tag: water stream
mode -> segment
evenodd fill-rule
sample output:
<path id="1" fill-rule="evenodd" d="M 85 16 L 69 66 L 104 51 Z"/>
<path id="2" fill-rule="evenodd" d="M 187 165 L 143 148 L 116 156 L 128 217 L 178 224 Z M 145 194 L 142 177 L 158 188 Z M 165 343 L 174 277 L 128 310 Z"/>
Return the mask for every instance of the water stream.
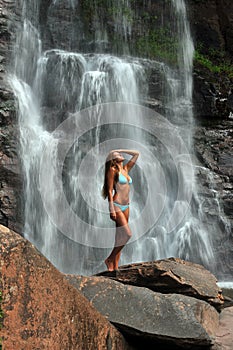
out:
<path id="1" fill-rule="evenodd" d="M 50 164 L 42 164 L 49 167 L 49 175 L 45 183 L 49 205 L 56 217 L 63 216 L 58 205 L 59 196 L 54 187 L 60 165 L 58 145 L 61 140 L 59 134 L 54 134 L 54 130 L 70 116 L 85 108 L 97 105 L 94 111 L 87 111 L 85 117 L 93 121 L 94 129 L 81 136 L 70 148 L 64 163 L 63 176 L 64 189 L 70 206 L 85 222 L 105 227 L 110 225 L 106 211 L 107 203 L 99 196 L 103 182 L 103 164 L 98 164 L 109 147 L 109 143 L 101 149 L 97 146 L 112 139 L 111 148 L 135 148 L 143 146 L 142 151 L 147 150 L 149 156 L 141 157 L 139 166 L 132 170 L 133 177 L 131 219 L 140 218 L 141 212 L 151 188 L 145 185 L 148 176 L 153 179 L 153 191 L 161 193 L 161 184 L 166 183 L 167 192 L 164 196 L 163 214 L 144 235 L 125 247 L 122 256 L 121 264 L 159 259 L 172 256 L 179 257 L 203 264 L 213 271 L 215 258 L 212 240 L 205 225 L 195 183 L 189 183 L 193 176 L 185 163 L 177 170 L 173 164 L 171 155 L 166 151 L 166 146 L 144 131 L 144 111 L 139 108 L 134 109 L 135 115 L 135 124 L 140 125 L 142 129 L 123 124 L 98 127 L 101 121 L 103 110 L 101 103 L 120 102 L 138 105 L 148 97 L 149 76 L 148 71 L 155 69 L 164 81 L 166 118 L 175 125 L 173 130 L 180 130 L 181 138 L 190 152 L 192 148 L 192 127 L 193 123 L 192 104 L 192 69 L 193 47 L 186 11 L 185 2 L 181 0 L 172 0 L 170 5 L 173 10 L 179 45 L 176 52 L 178 65 L 174 68 L 160 61 L 156 61 L 130 56 L 129 44 L 132 33 L 132 9 L 128 0 L 114 1 L 114 29 L 121 36 L 123 49 L 120 55 L 104 52 L 108 38 L 105 25 L 96 14 L 99 29 L 96 33 L 95 39 L 99 52 L 72 52 L 56 47 L 44 50 L 38 23 L 40 2 L 33 7 L 33 1 L 22 1 L 22 24 L 19 28 L 14 53 L 14 68 L 10 77 L 10 81 L 18 101 L 18 115 L 21 145 L 21 154 L 25 179 L 25 223 L 24 234 L 59 270 L 70 273 L 89 274 L 100 271 L 105 268 L 102 262 L 109 252 L 108 248 L 85 246 L 73 237 L 68 237 L 56 227 L 47 213 L 40 193 L 41 189 L 39 175 L 44 148 L 48 143 Z M 79 169 L 88 152 L 92 152 L 90 166 L 96 166 L 98 170 L 93 185 L 88 181 L 85 193 L 81 193 L 78 184 Z M 186 214 L 187 203 L 182 199 L 186 196 L 177 197 L 178 178 L 183 178 L 183 193 L 191 191 L 195 204 L 189 206 Z M 148 215 L 157 217 L 161 209 L 159 203 L 150 198 Z M 51 14 L 63 1 L 55 0 L 50 5 Z M 132 114 L 132 108 L 124 108 L 125 120 Z M 68 11 L 74 11 L 78 2 L 71 0 Z M 143 231 L 144 223 L 139 221 L 136 230 Z M 81 172 L 81 181 L 91 174 Z M 178 223 L 178 218 L 183 215 L 182 221 Z M 81 227 L 75 227 L 77 233 Z M 97 9 L 98 4 L 93 1 Z M 128 12 L 123 11 L 127 7 Z"/>

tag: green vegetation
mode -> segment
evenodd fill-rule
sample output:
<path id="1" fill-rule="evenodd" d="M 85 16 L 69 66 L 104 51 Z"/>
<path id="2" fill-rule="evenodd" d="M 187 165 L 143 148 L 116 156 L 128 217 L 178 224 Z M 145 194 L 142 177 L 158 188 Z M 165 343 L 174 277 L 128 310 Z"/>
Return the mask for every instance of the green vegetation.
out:
<path id="1" fill-rule="evenodd" d="M 151 30 L 143 37 L 140 37 L 136 42 L 136 50 L 139 55 L 147 56 L 152 59 L 162 60 L 168 63 L 173 64 L 177 64 L 177 54 L 178 42 L 176 38 L 172 34 L 171 36 L 171 31 L 167 28 L 160 28 Z"/>
<path id="2" fill-rule="evenodd" d="M 199 49 L 195 50 L 194 60 L 194 64 L 198 64 L 207 69 L 212 73 L 220 73 L 226 74 L 229 78 L 233 78 L 233 66 L 229 58 L 227 58 L 224 52 L 211 49 L 209 50 L 208 54 L 205 54 L 201 53 Z"/>
<path id="3" fill-rule="evenodd" d="M 84 11 L 85 15 L 88 15 L 89 19 L 93 18 L 95 15 L 95 11 L 101 16 L 105 15 L 108 17 L 113 17 L 118 15 L 119 13 L 124 17 L 130 22 L 133 21 L 132 12 L 130 8 L 126 2 L 122 1 L 121 7 L 117 6 L 114 0 L 107 2 L 105 1 L 107 0 L 84 0 L 81 2 L 81 6 Z M 133 4 L 135 0 L 130 0 Z M 92 10 L 95 9 L 94 11 Z"/>
<path id="4" fill-rule="evenodd" d="M 132 6 L 128 6 L 128 1 L 124 0 L 115 1 L 113 0 L 105 1 L 107 0 L 81 0 L 80 6 L 86 39 L 86 41 L 91 41 L 95 40 L 95 35 L 96 31 L 101 31 L 105 34 L 106 33 L 113 53 L 122 54 L 130 54 L 134 56 L 138 56 L 162 61 L 170 65 L 177 65 L 177 51 L 178 47 L 177 26 L 172 19 L 173 15 L 170 6 L 170 0 L 167 0 L 158 6 L 157 12 L 151 11 L 151 6 L 146 6 L 144 0 L 129 0 Z M 131 30 L 131 35 L 126 45 L 124 41 L 124 36 L 129 34 L 127 30 Z M 164 11 L 166 18 L 161 18 L 159 11 Z"/>
<path id="5" fill-rule="evenodd" d="M 126 19 L 128 23 L 132 23 L 133 21 L 133 13 L 129 7 L 122 7 L 120 10 L 120 16 Z M 112 6 L 107 8 L 107 12 L 110 17 L 117 17 L 119 14 L 119 8 L 117 7 Z"/>

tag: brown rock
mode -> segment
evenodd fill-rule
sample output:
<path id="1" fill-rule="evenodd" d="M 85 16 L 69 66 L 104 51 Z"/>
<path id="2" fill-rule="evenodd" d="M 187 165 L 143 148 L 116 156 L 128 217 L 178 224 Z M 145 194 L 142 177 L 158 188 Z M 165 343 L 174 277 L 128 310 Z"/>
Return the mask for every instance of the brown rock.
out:
<path id="1" fill-rule="evenodd" d="M 119 270 L 112 272 L 102 272 L 97 274 L 97 276 L 102 276 L 109 277 L 123 283 L 138 286 L 146 287 L 158 292 L 165 293 L 175 293 L 182 294 L 204 300 L 217 307 L 223 304 L 223 302 L 220 297 L 221 291 L 216 282 L 218 282 L 213 274 L 212 274 L 201 265 L 192 263 L 178 258 L 170 258 L 156 261 L 139 263 L 121 266 Z"/>
<path id="2" fill-rule="evenodd" d="M 3 348 L 9 350 L 18 349 L 16 350 L 49 349 L 56 350 L 63 349 L 93 350 L 130 349 L 120 333 L 89 303 L 87 299 L 72 286 L 68 282 L 59 271 L 26 240 L 4 226 L 0 225 L 1 286 L 3 293 L 2 311 L 4 316 L 2 332 Z"/>

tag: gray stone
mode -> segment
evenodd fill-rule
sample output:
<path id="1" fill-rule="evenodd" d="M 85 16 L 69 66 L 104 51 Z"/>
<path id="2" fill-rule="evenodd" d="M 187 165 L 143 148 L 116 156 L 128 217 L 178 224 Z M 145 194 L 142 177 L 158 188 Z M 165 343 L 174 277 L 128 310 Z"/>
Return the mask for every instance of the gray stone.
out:
<path id="1" fill-rule="evenodd" d="M 202 266 L 198 264 L 196 264 L 177 258 L 171 258 L 150 262 L 137 263 L 123 266 L 121 266 L 119 270 L 112 272 L 103 272 L 96 274 L 114 279 L 122 283 L 149 288 L 156 292 L 167 293 L 177 293 L 186 295 L 201 299 L 206 301 L 218 308 L 223 304 L 220 294 L 221 291 L 216 282 L 217 282 L 216 277 Z"/>
<path id="2" fill-rule="evenodd" d="M 218 326 L 219 319 L 218 312 L 206 302 L 198 300 L 194 298 L 176 294 L 165 294 L 157 293 L 145 288 L 126 285 L 103 277 L 86 277 L 70 275 L 66 275 L 67 280 L 82 293 L 91 303 L 96 309 L 104 315 L 127 337 L 134 338 L 137 344 L 145 343 L 151 348 L 156 345 L 160 345 L 184 348 L 197 348 L 200 346 L 209 346 L 213 344 L 215 332 Z"/>

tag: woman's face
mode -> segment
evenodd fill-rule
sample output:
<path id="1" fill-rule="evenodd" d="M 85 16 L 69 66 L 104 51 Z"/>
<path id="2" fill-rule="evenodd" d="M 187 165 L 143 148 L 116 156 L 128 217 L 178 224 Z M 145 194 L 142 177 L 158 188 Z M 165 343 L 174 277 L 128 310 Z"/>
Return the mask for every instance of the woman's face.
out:
<path id="1" fill-rule="evenodd" d="M 121 162 L 124 161 L 125 158 L 121 155 L 122 154 L 118 152 L 114 152 L 113 155 L 113 159 L 117 161 L 117 162 Z"/>

